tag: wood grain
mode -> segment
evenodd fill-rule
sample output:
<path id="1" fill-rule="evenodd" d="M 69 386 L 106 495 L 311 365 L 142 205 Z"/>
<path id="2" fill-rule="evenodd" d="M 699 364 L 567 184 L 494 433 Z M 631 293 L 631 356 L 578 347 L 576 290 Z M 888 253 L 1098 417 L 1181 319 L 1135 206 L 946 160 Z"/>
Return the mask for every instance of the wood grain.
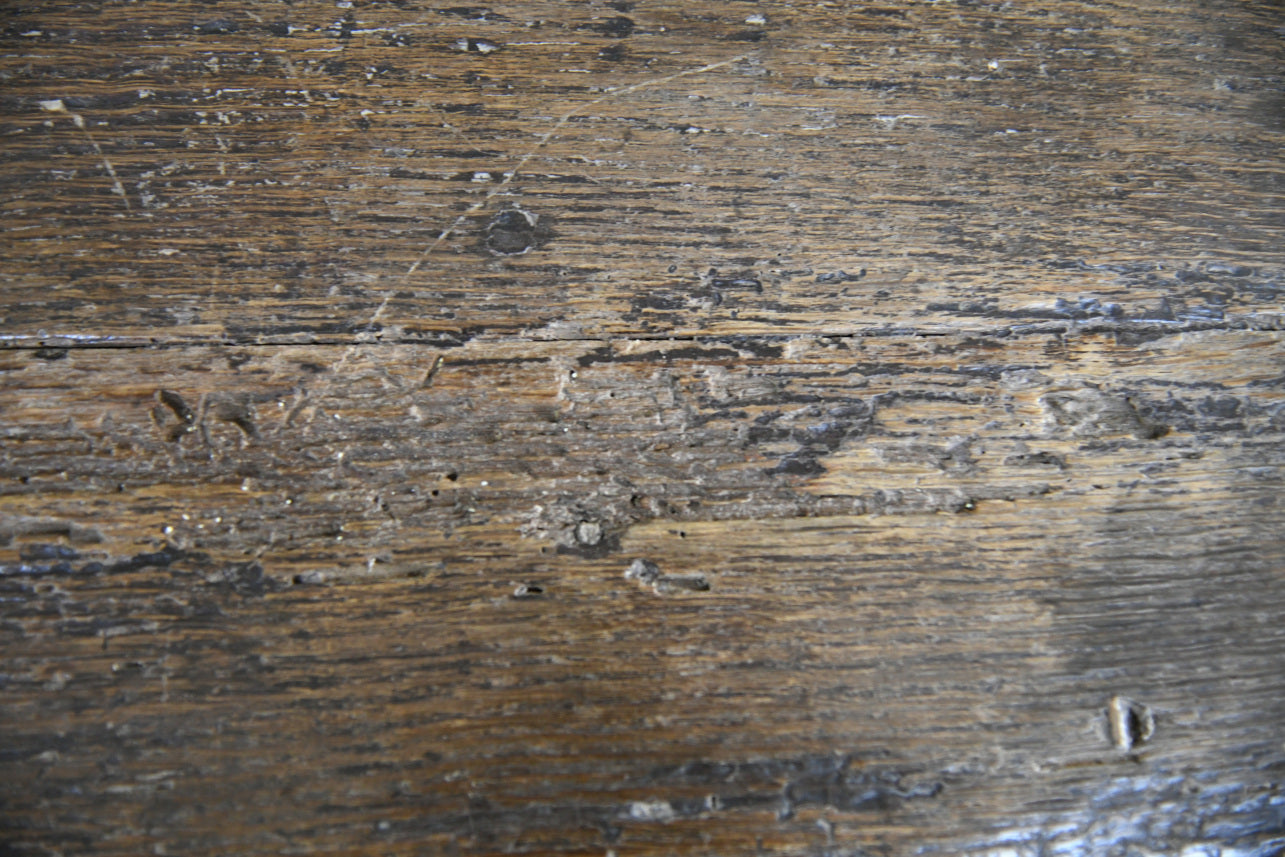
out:
<path id="1" fill-rule="evenodd" d="M 1266 857 L 1285 849 L 1285 519 L 1279 499 L 1285 451 L 1279 5 L 1271 3 L 705 3 L 235 3 L 30 4 L 4 12 L 0 230 L 0 854 L 49 854 L 1142 855 Z"/>
<path id="2" fill-rule="evenodd" d="M 1260 843 L 1279 817 L 1282 675 L 1279 508 L 1282 344 L 1277 334 L 1200 332 L 1123 345 L 1110 337 L 806 339 L 744 345 L 647 342 L 473 344 L 441 354 L 385 345 L 349 362 L 342 385 L 309 368 L 337 363 L 339 348 L 74 350 L 57 361 L 14 352 L 6 365 L 6 524 L 15 561 L 5 567 L 10 732 L 17 753 L 5 803 L 26 821 L 17 840 L 118 854 L 154 846 L 188 852 L 377 848 L 382 853 L 604 850 L 823 853 L 831 836 L 851 847 L 978 849 L 1012 838 L 1091 854 L 1109 842 L 1170 848 L 1186 842 Z M 1112 746 L 1105 711 L 1116 694 L 1155 711 L 1156 737 L 1129 753 Z M 624 579 L 634 558 L 656 563 L 660 581 Z"/>
<path id="3" fill-rule="evenodd" d="M 605 5 L 529 2 L 454 8 L 408 3 L 353 3 L 350 9 L 243 2 L 227 8 L 170 2 L 19 9 L 9 19 L 0 133 L 4 133 L 6 335 L 21 341 L 347 342 L 355 335 L 447 345 L 484 332 L 541 338 L 794 332 L 849 334 L 876 327 L 971 328 L 1072 319 L 1108 326 L 1124 318 L 1231 327 L 1280 323 L 1281 42 L 1274 3 L 1150 4 L 1039 3 L 1001 9 L 971 4 L 644 3 L 622 13 Z M 537 217 L 537 229 L 502 219 L 515 210 Z"/>

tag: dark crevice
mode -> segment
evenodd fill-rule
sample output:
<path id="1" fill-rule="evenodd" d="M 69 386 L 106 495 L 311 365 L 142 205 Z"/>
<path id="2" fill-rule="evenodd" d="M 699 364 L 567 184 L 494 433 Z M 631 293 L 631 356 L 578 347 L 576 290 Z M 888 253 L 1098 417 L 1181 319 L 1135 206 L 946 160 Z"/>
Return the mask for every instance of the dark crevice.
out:
<path id="1" fill-rule="evenodd" d="M 219 347 L 244 349 L 267 348 L 372 348 L 413 345 L 443 349 L 457 348 L 481 340 L 494 344 L 533 343 L 597 344 L 621 340 L 653 342 L 736 344 L 744 349 L 761 342 L 787 342 L 804 338 L 836 340 L 897 337 L 931 339 L 951 336 L 984 334 L 1001 338 L 1069 334 L 1111 334 L 1126 340 L 1146 341 L 1181 333 L 1216 331 L 1227 332 L 1255 332 L 1280 330 L 1279 322 L 1273 319 L 1214 321 L 1206 322 L 1126 321 L 1046 321 L 1023 324 L 1017 323 L 983 331 L 964 327 L 956 330 L 928 329 L 900 325 L 859 329 L 801 329 L 797 332 L 746 333 L 733 335 L 709 333 L 665 333 L 631 331 L 596 337 L 553 339 L 513 336 L 487 337 L 484 327 L 422 336 L 385 337 L 372 341 L 318 339 L 310 342 L 259 337 L 252 341 L 235 339 L 215 340 L 166 341 L 119 338 L 75 342 L 59 336 L 33 337 L 11 336 L 0 342 L 0 351 L 31 352 L 39 359 L 56 359 L 52 353 L 97 350 L 151 350 Z"/>

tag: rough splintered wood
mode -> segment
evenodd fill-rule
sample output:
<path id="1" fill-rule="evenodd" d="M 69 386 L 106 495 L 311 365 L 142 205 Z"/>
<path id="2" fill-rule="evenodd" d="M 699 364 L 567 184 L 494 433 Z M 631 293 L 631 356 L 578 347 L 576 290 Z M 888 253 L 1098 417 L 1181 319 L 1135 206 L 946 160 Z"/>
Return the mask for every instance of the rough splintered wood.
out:
<path id="1" fill-rule="evenodd" d="M 5 360 L 5 589 L 11 771 L 5 795 L 17 841 L 119 853 L 148 849 L 251 852 L 313 847 L 414 854 L 429 846 L 477 853 L 575 850 L 824 853 L 829 834 L 851 847 L 978 849 L 1009 840 L 1092 853 L 1109 844 L 1237 843 L 1250 854 L 1279 820 L 1285 680 L 1278 498 L 1285 422 L 1280 335 L 1204 331 L 1126 344 L 1107 336 L 804 338 L 693 342 L 478 343 L 443 353 L 410 346 L 369 347 L 329 378 L 343 348 L 309 347 L 74 350 L 62 356 L 10 351 Z M 1137 699 L 1152 724 L 1124 743 L 1117 698 Z M 644 582 L 624 576 L 634 558 L 654 566 Z"/>
<path id="2" fill-rule="evenodd" d="M 3 217 L 0 253 L 0 851 L 23 855 L 256 854 L 1142 855 L 1265 857 L 1285 849 L 1285 518 L 1279 498 L 1285 452 L 1279 9 L 1273 3 L 566 3 L 237 3 L 28 4 L 8 12 L 0 40 Z"/>

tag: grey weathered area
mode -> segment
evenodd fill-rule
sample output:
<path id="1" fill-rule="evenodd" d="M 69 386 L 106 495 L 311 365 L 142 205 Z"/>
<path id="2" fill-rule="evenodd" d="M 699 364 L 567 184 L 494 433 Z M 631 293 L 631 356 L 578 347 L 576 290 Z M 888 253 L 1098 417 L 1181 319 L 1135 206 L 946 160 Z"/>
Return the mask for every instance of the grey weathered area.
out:
<path id="1" fill-rule="evenodd" d="M 235 3 L 30 4 L 4 11 L 0 36 L 0 284 L 0 854 L 278 854 L 1275 855 L 1285 846 L 1285 518 L 1279 498 L 1285 464 L 1282 21 L 1277 3 L 704 3 Z"/>

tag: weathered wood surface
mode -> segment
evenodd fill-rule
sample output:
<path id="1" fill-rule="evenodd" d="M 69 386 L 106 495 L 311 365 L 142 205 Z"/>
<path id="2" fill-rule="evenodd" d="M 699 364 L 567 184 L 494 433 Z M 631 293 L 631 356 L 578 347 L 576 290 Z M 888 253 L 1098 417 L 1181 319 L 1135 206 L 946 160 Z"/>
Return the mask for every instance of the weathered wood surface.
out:
<path id="1" fill-rule="evenodd" d="M 1278 4 L 611 3 L 280 5 L 226 4 L 29 5 L 4 12 L 0 414 L 0 840 L 11 854 L 278 854 L 1275 855 L 1285 846 L 1285 513 L 1285 343 L 1282 339 L 1281 18 Z"/>
<path id="2" fill-rule="evenodd" d="M 347 341 L 355 334 L 448 344 L 484 332 L 557 339 L 656 333 L 856 332 L 882 326 L 950 327 L 1066 318 L 1243 324 L 1280 310 L 1281 17 L 1277 3 L 1042 3 L 1002 9 L 980 4 L 639 3 L 626 14 L 605 4 L 526 2 L 464 8 L 402 3 L 318 5 L 164 3 L 65 9 L 37 3 L 8 15 L 4 125 L 6 335 L 28 341 L 81 337 L 97 341 Z M 517 208 L 539 220 L 502 218 Z"/>

